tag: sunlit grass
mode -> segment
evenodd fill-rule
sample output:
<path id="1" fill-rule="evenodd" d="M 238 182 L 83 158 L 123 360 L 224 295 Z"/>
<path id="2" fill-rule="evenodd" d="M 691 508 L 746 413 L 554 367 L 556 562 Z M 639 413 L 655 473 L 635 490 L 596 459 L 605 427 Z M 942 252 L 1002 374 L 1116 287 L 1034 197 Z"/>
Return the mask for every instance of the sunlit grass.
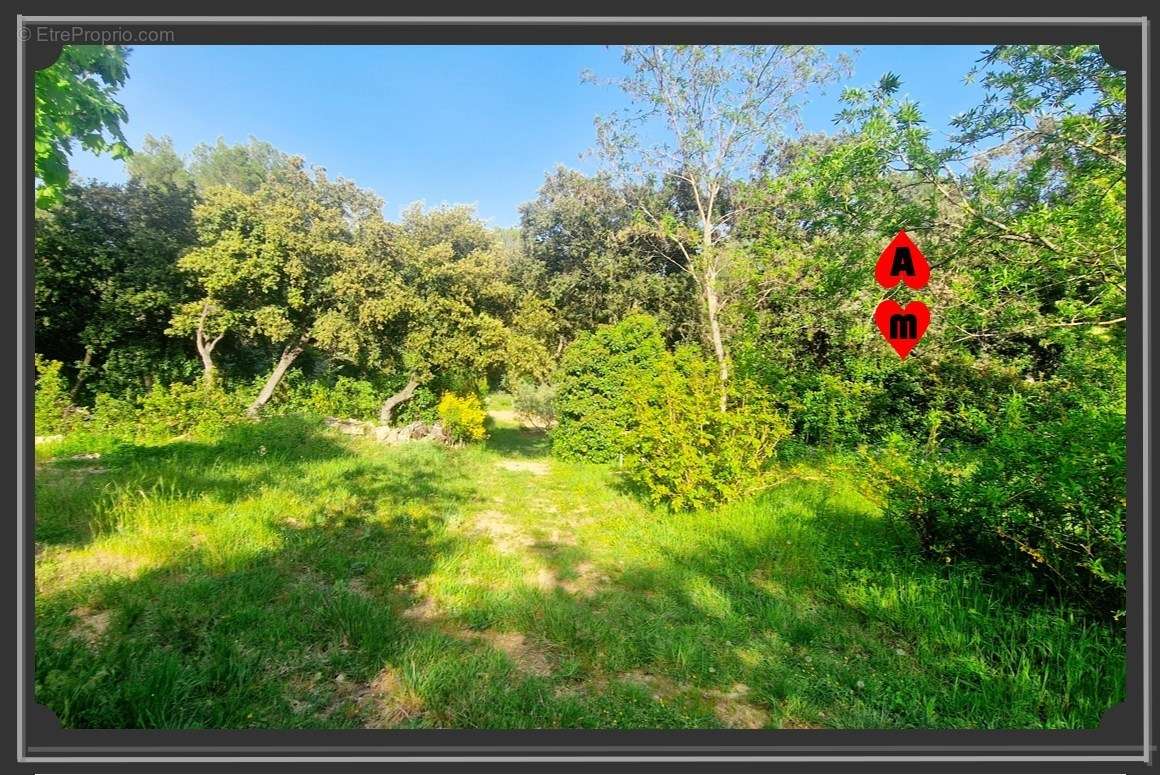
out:
<path id="1" fill-rule="evenodd" d="M 786 480 L 760 498 L 711 511 L 673 516 L 648 509 L 621 489 L 613 468 L 552 460 L 543 436 L 500 422 L 486 445 L 451 450 L 420 442 L 392 448 L 326 433 L 305 421 L 287 418 L 232 429 L 218 438 L 135 446 L 104 438 L 69 438 L 37 449 L 37 699 L 74 727 L 300 728 L 382 726 L 521 728 L 562 727 L 1092 727 L 1123 694 L 1124 644 L 1118 631 L 1081 620 L 1064 609 L 1026 608 L 964 569 L 925 564 L 838 466 L 822 459 L 788 468 Z"/>

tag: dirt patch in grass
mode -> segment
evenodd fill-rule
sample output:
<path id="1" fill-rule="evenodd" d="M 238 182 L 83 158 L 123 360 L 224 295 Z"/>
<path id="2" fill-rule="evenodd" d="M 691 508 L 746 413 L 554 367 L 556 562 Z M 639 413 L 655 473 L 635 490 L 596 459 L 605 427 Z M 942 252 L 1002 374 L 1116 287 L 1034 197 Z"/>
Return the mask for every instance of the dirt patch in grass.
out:
<path id="1" fill-rule="evenodd" d="M 492 409 L 487 412 L 497 423 L 509 423 L 523 426 L 524 422 L 521 416 L 516 412 L 512 410 Z"/>
<path id="2" fill-rule="evenodd" d="M 76 620 L 72 630 L 73 634 L 91 645 L 95 644 L 104 634 L 107 630 L 110 622 L 110 612 L 106 610 L 97 610 L 87 606 L 81 606 L 71 611 Z"/>
<path id="3" fill-rule="evenodd" d="M 713 701 L 714 712 L 718 719 L 729 728 L 746 729 L 760 729 L 768 724 L 770 717 L 768 712 L 746 700 L 750 688 L 744 684 L 739 683 L 732 686 L 728 692 L 710 691 L 705 693 L 707 698 Z"/>
<path id="4" fill-rule="evenodd" d="M 610 582 L 609 577 L 598 569 L 594 564 L 586 560 L 578 564 L 575 569 L 575 574 L 573 578 L 561 581 L 558 586 L 571 595 L 589 598 L 594 596 L 601 588 Z"/>
<path id="5" fill-rule="evenodd" d="M 633 670 L 619 675 L 618 679 L 623 682 L 634 683 L 645 687 L 650 691 L 654 700 L 660 701 L 673 699 L 688 691 L 690 687 L 684 687 L 672 679 L 639 670 Z"/>
<path id="6" fill-rule="evenodd" d="M 519 527 L 513 524 L 505 513 L 495 510 L 488 510 L 474 516 L 471 521 L 471 529 L 480 534 L 487 536 L 500 551 L 508 554 L 517 552 L 534 544 L 535 540 Z"/>
<path id="7" fill-rule="evenodd" d="M 376 729 L 391 728 L 421 715 L 425 709 L 422 698 L 405 684 L 399 671 L 387 666 L 371 682 L 360 690 L 358 703 L 367 727 Z"/>
<path id="8" fill-rule="evenodd" d="M 560 590 L 575 597 L 592 598 L 606 585 L 610 582 L 610 578 L 589 561 L 583 561 L 574 568 L 567 578 L 562 578 L 552 567 L 541 566 L 526 575 L 525 580 L 528 585 L 546 592 Z"/>
<path id="9" fill-rule="evenodd" d="M 425 592 L 421 581 L 411 587 L 411 593 L 419 595 L 418 599 L 401 613 L 402 618 L 430 627 L 447 636 L 466 642 L 482 642 L 506 655 L 521 673 L 538 676 L 549 676 L 553 670 L 553 663 L 546 651 L 532 643 L 525 634 L 517 632 L 504 632 L 493 630 L 472 630 L 457 625 L 445 617 L 436 600 Z"/>
<path id="10" fill-rule="evenodd" d="M 727 691 L 698 689 L 675 681 L 669 678 L 639 670 L 634 670 L 618 675 L 619 680 L 644 686 L 650 691 L 654 700 L 663 702 L 678 699 L 700 700 L 711 706 L 715 715 L 722 724 L 729 728 L 746 729 L 762 729 L 770 720 L 769 712 L 748 701 L 749 687 L 742 683 L 735 684 Z"/>
<path id="11" fill-rule="evenodd" d="M 516 632 L 477 631 L 461 630 L 459 635 L 481 639 L 494 649 L 501 651 L 509 657 L 521 673 L 537 676 L 547 676 L 552 674 L 553 666 L 545 651 L 530 643 L 526 635 Z"/>
<path id="12" fill-rule="evenodd" d="M 361 578 L 355 577 L 347 581 L 347 588 L 355 594 L 361 597 L 369 599 L 373 598 L 373 594 L 367 586 L 365 581 Z"/>
<path id="13" fill-rule="evenodd" d="M 435 599 L 426 593 L 426 586 L 422 580 L 407 586 L 402 587 L 399 591 L 416 599 L 413 603 L 401 612 L 401 617 L 420 624 L 439 625 L 443 619 L 442 613 Z"/>
<path id="14" fill-rule="evenodd" d="M 87 552 L 75 558 L 81 572 L 92 573 L 98 573 L 122 577 L 135 577 L 149 564 L 143 559 L 112 551 L 99 549 Z"/>
<path id="15" fill-rule="evenodd" d="M 497 462 L 497 466 L 509 471 L 522 472 L 526 472 L 538 476 L 547 475 L 550 471 L 550 466 L 547 462 L 530 460 L 502 460 Z"/>

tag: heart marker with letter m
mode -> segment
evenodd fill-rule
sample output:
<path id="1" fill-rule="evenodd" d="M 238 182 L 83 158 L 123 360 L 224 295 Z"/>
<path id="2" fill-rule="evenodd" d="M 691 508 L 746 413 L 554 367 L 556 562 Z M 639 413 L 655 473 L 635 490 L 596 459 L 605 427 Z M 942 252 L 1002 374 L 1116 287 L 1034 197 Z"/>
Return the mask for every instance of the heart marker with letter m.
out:
<path id="1" fill-rule="evenodd" d="M 898 354 L 904 361 L 926 332 L 931 319 L 930 310 L 922 301 L 914 300 L 903 307 L 895 300 L 890 299 L 880 302 L 874 313 L 874 320 L 882 335 Z M 900 230 L 879 257 L 875 269 L 875 278 L 880 285 L 887 289 L 895 287 L 901 282 L 913 289 L 923 288 L 929 280 L 930 267 L 924 256 L 905 231 Z"/>

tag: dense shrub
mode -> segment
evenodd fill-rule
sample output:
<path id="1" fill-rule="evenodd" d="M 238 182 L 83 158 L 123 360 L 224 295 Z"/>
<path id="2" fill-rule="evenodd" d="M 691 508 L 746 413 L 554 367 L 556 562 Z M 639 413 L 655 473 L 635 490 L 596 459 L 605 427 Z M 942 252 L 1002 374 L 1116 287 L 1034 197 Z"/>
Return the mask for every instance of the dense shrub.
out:
<path id="1" fill-rule="evenodd" d="M 479 441 L 485 438 L 487 434 L 484 424 L 486 413 L 478 396 L 471 394 L 462 396 L 449 392 L 443 395 L 438 405 L 438 415 L 445 431 L 455 440 L 461 442 Z"/>
<path id="2" fill-rule="evenodd" d="M 67 432 L 84 420 L 82 416 L 71 403 L 66 380 L 61 372 L 63 364 L 59 361 L 47 360 L 37 353 L 35 360 L 36 377 L 34 403 L 34 429 L 36 435 L 49 435 Z"/>
<path id="3" fill-rule="evenodd" d="M 301 371 L 294 371 L 287 375 L 275 396 L 272 407 L 281 414 L 301 413 L 310 415 L 329 416 L 367 420 L 376 419 L 384 399 L 383 388 L 366 379 L 359 379 L 341 375 L 329 380 L 310 380 Z"/>
<path id="4" fill-rule="evenodd" d="M 627 437 L 623 472 L 626 480 L 652 503 L 680 510 L 700 508 L 726 502 L 757 491 L 768 483 L 777 445 L 789 435 L 789 427 L 769 396 L 745 383 L 732 386 L 729 411 L 720 411 L 717 369 L 696 348 L 683 347 L 661 359 L 654 374 L 631 381 L 629 389 L 635 413 Z"/>
<path id="5" fill-rule="evenodd" d="M 601 326 L 594 333 L 582 335 L 564 351 L 556 376 L 556 426 L 552 433 L 553 453 L 564 459 L 610 462 L 619 460 L 625 449 L 625 434 L 633 419 L 634 405 L 628 385 L 653 375 L 666 352 L 660 325 L 647 315 L 633 315 L 614 325 Z"/>
<path id="6" fill-rule="evenodd" d="M 188 433 L 213 434 L 241 421 L 245 397 L 239 393 L 228 393 L 220 389 L 182 383 L 174 383 L 168 386 L 155 385 L 140 401 L 137 422 L 139 432 L 148 437 L 159 437 L 183 435 Z"/>
<path id="7" fill-rule="evenodd" d="M 89 424 L 92 430 L 114 433 L 120 435 L 130 437 L 136 434 L 139 409 L 136 399 L 120 398 L 104 393 L 97 393 Z"/>
<path id="8" fill-rule="evenodd" d="M 513 408 L 527 422 L 535 427 L 545 429 L 551 427 L 555 421 L 555 407 L 556 391 L 552 385 L 546 384 L 534 385 L 530 383 L 519 383 L 512 389 Z"/>
<path id="9" fill-rule="evenodd" d="M 870 399 L 881 391 L 880 387 L 870 382 L 845 379 L 828 374 L 822 373 L 810 389 L 803 391 L 797 420 L 801 436 L 806 441 L 831 447 L 855 445 L 861 441 L 866 430 L 871 409 Z"/>
<path id="10" fill-rule="evenodd" d="M 969 560 L 983 565 L 1010 582 L 1036 592 L 1051 591 L 1106 615 L 1121 616 L 1125 605 L 1126 542 L 1125 418 L 1122 410 L 1106 407 L 1070 408 L 1055 414 L 1016 396 L 995 421 L 993 439 L 982 445 L 924 459 L 921 454 L 893 455 L 895 484 L 889 498 L 889 512 L 912 527 L 928 555 L 943 562 Z"/>

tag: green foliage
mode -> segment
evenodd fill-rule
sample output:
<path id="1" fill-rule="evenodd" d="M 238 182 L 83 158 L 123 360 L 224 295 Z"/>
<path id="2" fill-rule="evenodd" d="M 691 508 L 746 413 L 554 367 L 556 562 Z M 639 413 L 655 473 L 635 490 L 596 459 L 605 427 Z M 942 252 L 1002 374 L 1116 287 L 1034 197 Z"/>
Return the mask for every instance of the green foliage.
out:
<path id="1" fill-rule="evenodd" d="M 138 433 L 151 438 L 163 438 L 188 434 L 206 435 L 216 433 L 240 421 L 243 405 L 240 395 L 228 393 L 220 389 L 182 383 L 174 383 L 168 386 L 156 385 L 140 399 L 137 420 Z"/>
<path id="2" fill-rule="evenodd" d="M 679 511 L 705 508 L 738 499 L 767 487 L 774 473 L 772 466 L 777 447 L 789 434 L 791 429 L 766 395 L 748 385 L 735 383 L 731 390 L 729 412 L 722 411 L 719 405 L 720 387 L 716 368 L 697 348 L 683 347 L 661 359 L 653 376 L 638 376 L 628 384 L 634 407 L 633 422 L 627 436 L 623 471 L 627 483 L 644 494 L 649 502 Z"/>
<path id="3" fill-rule="evenodd" d="M 36 435 L 51 435 L 63 433 L 75 427 L 79 417 L 70 400 L 67 383 L 61 372 L 62 366 L 61 362 L 45 359 L 41 354 L 36 354 L 34 363 L 36 372 L 34 411 L 34 429 Z"/>
<path id="4" fill-rule="evenodd" d="M 155 137 L 146 133 L 141 146 L 124 162 L 129 178 L 142 185 L 155 188 L 188 189 L 194 185 L 194 181 L 181 156 L 177 153 L 169 136 Z"/>
<path id="5" fill-rule="evenodd" d="M 830 374 L 823 373 L 818 375 L 816 384 L 802 395 L 798 419 L 803 440 L 828 446 L 847 446 L 861 441 L 865 432 L 870 409 L 870 397 L 877 387 L 867 382 L 846 379 Z"/>
<path id="6" fill-rule="evenodd" d="M 119 46 L 65 45 L 54 64 L 35 72 L 34 171 L 39 183 L 36 196 L 37 208 L 49 208 L 58 201 L 61 190 L 69 181 L 68 159 L 74 142 L 93 154 L 109 153 L 115 158 L 124 158 L 131 153 L 120 125 L 129 120 L 125 109 L 113 98 L 127 80 L 126 48 Z"/>
<path id="7" fill-rule="evenodd" d="M 544 383 L 537 385 L 525 382 L 517 384 L 512 390 L 513 408 L 525 421 L 534 426 L 543 429 L 549 428 L 555 423 L 556 411 L 556 388 L 550 384 Z"/>
<path id="8" fill-rule="evenodd" d="M 601 326 L 594 333 L 581 336 L 564 351 L 555 377 L 557 426 L 552 432 L 553 453 L 564 459 L 603 462 L 617 461 L 625 450 L 625 435 L 633 422 L 635 408 L 630 391 L 631 384 L 654 375 L 666 352 L 659 325 L 651 316 L 634 314 L 614 325 Z"/>
<path id="9" fill-rule="evenodd" d="M 554 331 L 566 342 L 601 325 L 614 323 L 630 314 L 642 312 L 655 316 L 668 339 L 695 336 L 700 327 L 692 277 L 674 266 L 663 242 L 637 226 L 636 213 L 629 200 L 641 193 L 616 187 L 606 174 L 590 177 L 560 166 L 548 174 L 535 199 L 520 206 L 522 247 L 527 260 L 517 268 L 520 282 L 546 300 L 555 317 Z"/>
<path id="10" fill-rule="evenodd" d="M 991 429 L 992 437 L 985 444 L 932 458 L 916 450 L 894 458 L 896 481 L 889 498 L 890 513 L 913 528 L 928 556 L 944 562 L 963 560 L 982 564 L 1009 584 L 1021 584 L 1032 594 L 1048 592 L 1078 603 L 1101 616 L 1121 617 L 1125 610 L 1125 419 L 1122 406 L 1068 406 L 1046 392 L 1051 388 L 1011 399 Z"/>
<path id="11" fill-rule="evenodd" d="M 371 420 L 377 419 L 384 395 L 383 386 L 370 380 L 339 375 L 331 380 L 309 379 L 300 371 L 294 371 L 284 379 L 272 401 L 274 409 L 283 414 L 296 412 L 310 415 Z"/>
<path id="12" fill-rule="evenodd" d="M 85 385 L 77 400 L 87 400 L 88 391 L 122 393 L 131 389 L 146 389 L 149 382 L 183 378 L 188 372 L 175 365 L 173 360 L 190 357 L 187 348 L 164 333 L 174 310 L 185 301 L 188 288 L 176 265 L 177 257 L 195 241 L 192 213 L 194 198 L 191 189 L 143 182 L 135 177 L 122 186 L 93 183 L 68 185 L 59 191 L 57 204 L 50 210 L 38 213 L 35 237 L 37 351 L 65 363 L 67 371 Z"/>
<path id="13" fill-rule="evenodd" d="M 483 440 L 488 435 L 484 424 L 487 414 L 478 396 L 471 394 L 463 395 L 447 392 L 440 399 L 437 409 L 439 418 L 445 431 L 456 441 L 463 443 Z"/>
<path id="14" fill-rule="evenodd" d="M 267 142 L 251 137 L 247 143 L 230 146 L 220 137 L 213 145 L 202 143 L 193 149 L 188 173 L 199 189 L 204 190 L 220 187 L 230 188 L 246 194 L 255 193 L 263 186 L 292 171 L 295 165 L 293 158 L 275 148 Z"/>
<path id="15" fill-rule="evenodd" d="M 1126 264 L 1126 81 L 1092 46 L 1014 46 L 986 51 L 976 70 L 985 98 L 952 121 L 950 144 L 943 143 L 893 72 L 864 88 L 847 88 L 837 132 L 786 139 L 779 132 L 799 109 L 805 86 L 828 81 L 839 72 L 814 48 L 675 46 L 626 50 L 628 112 L 597 124 L 602 148 L 624 180 L 557 169 L 521 212 L 521 231 L 489 229 L 468 207 L 408 208 L 397 223 L 383 219 L 379 197 L 258 141 L 197 147 L 188 167 L 167 139 L 146 138 L 123 186 L 66 184 L 69 142 L 122 155 L 123 110 L 110 99 L 125 77 L 122 49 L 67 46 L 58 64 L 37 74 L 37 173 L 41 186 L 36 228 L 37 428 L 70 433 L 65 446 L 108 445 L 115 439 L 214 434 L 261 388 L 279 413 L 377 418 L 382 402 L 410 383 L 420 386 L 394 413 L 396 423 L 441 417 L 465 441 L 483 432 L 480 401 L 492 385 L 512 386 L 516 411 L 547 428 L 557 458 L 622 464 L 625 479 L 650 502 L 681 510 L 708 507 L 768 486 L 776 448 L 791 424 L 799 445 L 823 446 L 836 457 L 858 448 L 876 462 L 887 510 L 912 528 L 930 559 L 980 567 L 1024 592 L 1048 590 L 1105 615 L 1123 611 Z M 927 336 L 904 363 L 885 346 L 867 315 L 884 296 L 870 271 L 881 248 L 900 228 L 908 231 L 937 269 L 921 297 L 937 312 Z M 659 146 L 644 126 L 659 115 L 676 131 Z M 492 445 L 536 435 L 504 427 Z M 915 295 L 902 286 L 889 294 L 904 303 Z"/>

